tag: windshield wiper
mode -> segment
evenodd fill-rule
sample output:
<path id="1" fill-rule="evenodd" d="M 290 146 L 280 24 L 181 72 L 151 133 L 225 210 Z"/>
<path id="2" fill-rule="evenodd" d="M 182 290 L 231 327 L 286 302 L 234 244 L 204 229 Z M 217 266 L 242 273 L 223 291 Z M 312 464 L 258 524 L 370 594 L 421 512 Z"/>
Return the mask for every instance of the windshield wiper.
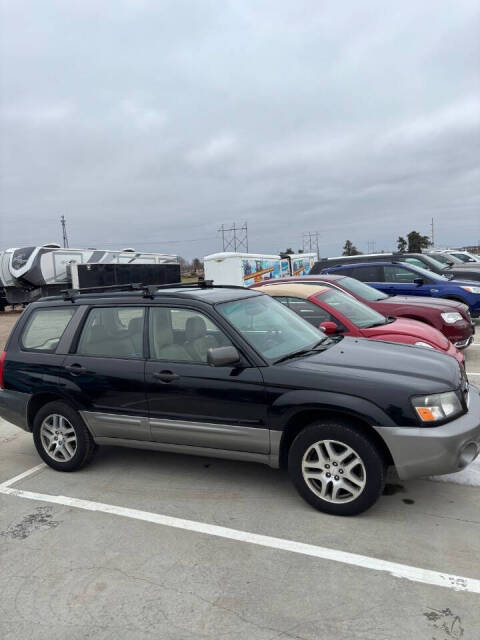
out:
<path id="1" fill-rule="evenodd" d="M 316 351 L 321 351 L 324 349 L 318 349 L 319 346 L 330 340 L 331 339 L 326 336 L 320 340 L 316 343 L 310 347 L 299 350 L 285 355 L 274 361 L 274 365 L 275 364 L 297 357 L 309 354 Z"/>
<path id="2" fill-rule="evenodd" d="M 363 328 L 371 328 L 379 326 L 383 326 L 389 323 L 389 319 L 384 320 L 386 321 L 377 322 L 372 324 L 365 327 Z"/>

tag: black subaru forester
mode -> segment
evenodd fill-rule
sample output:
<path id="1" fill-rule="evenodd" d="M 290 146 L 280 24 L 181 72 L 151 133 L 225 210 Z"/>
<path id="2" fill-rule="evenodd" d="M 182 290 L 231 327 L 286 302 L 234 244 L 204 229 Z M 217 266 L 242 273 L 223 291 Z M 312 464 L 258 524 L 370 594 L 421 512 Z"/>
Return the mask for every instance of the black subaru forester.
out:
<path id="1" fill-rule="evenodd" d="M 315 508 L 332 514 L 353 515 L 368 509 L 383 491 L 387 466 L 393 465 L 402 479 L 461 470 L 475 459 L 480 449 L 480 396 L 454 358 L 426 348 L 351 338 L 329 338 L 280 303 L 254 290 L 200 284 L 91 293 L 69 291 L 62 297 L 46 298 L 28 306 L 13 329 L 0 362 L 0 416 L 32 433 L 37 450 L 47 464 L 60 471 L 75 471 L 90 462 L 97 445 L 114 445 L 261 462 L 273 467 L 286 466 L 299 493 Z"/>

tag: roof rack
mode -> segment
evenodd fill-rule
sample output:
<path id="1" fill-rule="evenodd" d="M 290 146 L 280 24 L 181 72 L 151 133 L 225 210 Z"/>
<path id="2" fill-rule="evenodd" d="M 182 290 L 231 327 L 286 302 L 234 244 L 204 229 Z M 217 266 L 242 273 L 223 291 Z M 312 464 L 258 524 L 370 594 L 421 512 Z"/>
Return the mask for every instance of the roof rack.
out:
<path id="1" fill-rule="evenodd" d="M 66 289 L 61 291 L 65 301 L 70 300 L 73 302 L 75 298 L 82 294 L 89 293 L 99 293 L 111 291 L 119 291 L 142 290 L 144 285 L 141 283 L 128 283 L 130 284 L 118 285 L 114 285 L 93 287 L 78 289 Z"/>
<path id="2" fill-rule="evenodd" d="M 124 291 L 143 291 L 143 297 L 153 299 L 157 291 L 169 289 L 214 288 L 237 288 L 245 290 L 245 287 L 236 285 L 214 285 L 213 280 L 206 280 L 200 277 L 196 282 L 183 282 L 164 284 L 153 284 L 145 285 L 141 283 L 134 283 L 84 288 L 78 289 L 67 289 L 61 291 L 65 301 L 69 300 L 74 302 L 76 298 L 84 294 Z"/>

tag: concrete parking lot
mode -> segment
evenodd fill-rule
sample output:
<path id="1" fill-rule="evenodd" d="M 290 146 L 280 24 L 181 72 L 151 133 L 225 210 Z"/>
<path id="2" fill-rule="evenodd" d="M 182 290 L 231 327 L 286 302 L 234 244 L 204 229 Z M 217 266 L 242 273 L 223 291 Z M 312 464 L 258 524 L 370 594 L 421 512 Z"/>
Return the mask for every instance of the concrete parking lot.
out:
<path id="1" fill-rule="evenodd" d="M 90 466 L 78 473 L 60 474 L 40 464 L 31 436 L 0 420 L 0 639 L 24 639 L 187 639 L 198 638 L 279 640 L 289 638 L 316 640 L 326 638 L 372 640 L 478 640 L 480 636 L 480 461 L 461 473 L 449 477 L 402 482 L 390 476 L 384 496 L 372 510 L 354 519 L 318 514 L 298 497 L 285 472 L 253 464 L 103 447 Z M 480 322 L 475 344 L 466 351 L 470 382 L 480 384 Z"/>

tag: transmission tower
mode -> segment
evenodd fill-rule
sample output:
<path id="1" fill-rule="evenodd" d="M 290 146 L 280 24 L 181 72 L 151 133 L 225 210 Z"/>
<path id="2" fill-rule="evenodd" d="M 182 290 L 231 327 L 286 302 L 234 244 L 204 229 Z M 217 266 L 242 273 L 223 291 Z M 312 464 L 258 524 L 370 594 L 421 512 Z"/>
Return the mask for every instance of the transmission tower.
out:
<path id="1" fill-rule="evenodd" d="M 64 248 L 68 248 L 69 246 L 66 228 L 66 221 L 64 215 L 62 215 L 60 221 L 61 219 L 61 223 L 63 235 L 63 244 Z"/>
<path id="2" fill-rule="evenodd" d="M 374 240 L 370 240 L 368 241 L 367 242 L 367 253 L 375 253 L 376 245 L 376 241 Z"/>
<path id="3" fill-rule="evenodd" d="M 223 252 L 233 249 L 234 253 L 243 249 L 248 254 L 248 230 L 246 222 L 239 228 L 234 222 L 232 227 L 226 228 L 224 224 L 217 230 L 222 236 L 222 240 Z"/>
<path id="4" fill-rule="evenodd" d="M 302 234 L 302 244 L 304 252 L 311 252 L 309 253 L 315 252 L 319 261 L 319 232 L 317 231 L 315 232 L 306 232 Z"/>

